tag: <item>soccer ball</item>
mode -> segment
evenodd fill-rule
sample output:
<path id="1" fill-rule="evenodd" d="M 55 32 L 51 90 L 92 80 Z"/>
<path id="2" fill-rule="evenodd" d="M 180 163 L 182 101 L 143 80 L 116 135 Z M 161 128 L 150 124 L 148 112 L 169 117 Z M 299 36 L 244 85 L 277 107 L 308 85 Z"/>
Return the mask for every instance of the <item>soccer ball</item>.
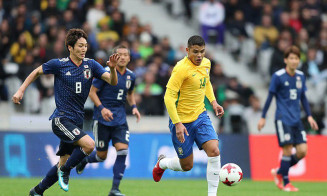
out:
<path id="1" fill-rule="evenodd" d="M 241 181 L 243 177 L 243 173 L 241 169 L 237 164 L 231 163 L 226 163 L 221 169 L 219 173 L 220 177 L 220 181 L 224 184 L 228 186 L 232 186 L 237 185 Z"/>

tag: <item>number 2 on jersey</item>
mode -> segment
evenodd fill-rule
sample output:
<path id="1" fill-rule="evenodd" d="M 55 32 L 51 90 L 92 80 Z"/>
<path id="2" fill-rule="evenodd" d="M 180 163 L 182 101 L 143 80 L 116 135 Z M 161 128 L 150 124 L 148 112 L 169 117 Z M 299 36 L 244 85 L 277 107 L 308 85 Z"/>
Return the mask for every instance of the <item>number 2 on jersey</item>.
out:
<path id="1" fill-rule="evenodd" d="M 118 95 L 117 96 L 117 100 L 122 100 L 122 98 L 124 91 L 123 89 L 119 89 Z"/>

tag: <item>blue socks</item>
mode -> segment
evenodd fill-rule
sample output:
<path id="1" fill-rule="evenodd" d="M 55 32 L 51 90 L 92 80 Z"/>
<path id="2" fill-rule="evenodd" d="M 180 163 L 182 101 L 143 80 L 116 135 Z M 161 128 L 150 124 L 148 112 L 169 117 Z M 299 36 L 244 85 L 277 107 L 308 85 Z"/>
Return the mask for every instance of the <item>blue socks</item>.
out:
<path id="1" fill-rule="evenodd" d="M 61 168 L 62 171 L 64 172 L 68 172 L 84 159 L 87 155 L 88 156 L 82 149 L 81 147 L 76 147 L 71 155 L 68 159 L 66 163 Z"/>
<path id="2" fill-rule="evenodd" d="M 114 176 L 113 179 L 112 190 L 118 190 L 120 183 L 121 179 L 122 180 L 126 166 L 125 163 L 128 152 L 128 150 L 126 149 L 118 151 L 117 152 L 117 157 L 115 163 L 113 167 L 113 172 Z"/>
<path id="3" fill-rule="evenodd" d="M 38 194 L 43 194 L 43 192 L 49 188 L 55 183 L 58 181 L 57 170 L 57 164 L 51 168 L 48 172 L 46 176 L 34 189 Z"/>
<path id="4" fill-rule="evenodd" d="M 290 167 L 291 167 L 298 163 L 300 159 L 295 155 L 297 154 L 293 154 L 291 157 L 291 163 Z"/>
<path id="5" fill-rule="evenodd" d="M 281 162 L 280 167 L 277 173 L 282 175 L 283 176 L 284 186 L 289 183 L 289 179 L 288 175 L 289 169 L 291 165 L 291 156 L 285 156 L 283 155 Z"/>

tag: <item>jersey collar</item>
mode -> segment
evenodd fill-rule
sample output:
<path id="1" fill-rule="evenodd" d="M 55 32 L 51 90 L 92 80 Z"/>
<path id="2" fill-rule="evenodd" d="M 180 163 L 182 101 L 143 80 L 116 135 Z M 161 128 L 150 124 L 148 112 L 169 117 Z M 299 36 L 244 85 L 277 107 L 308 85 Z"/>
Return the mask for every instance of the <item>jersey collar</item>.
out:
<path id="1" fill-rule="evenodd" d="M 83 59 L 82 62 L 78 65 L 69 57 L 68 57 L 73 64 L 78 67 L 83 64 Z"/>

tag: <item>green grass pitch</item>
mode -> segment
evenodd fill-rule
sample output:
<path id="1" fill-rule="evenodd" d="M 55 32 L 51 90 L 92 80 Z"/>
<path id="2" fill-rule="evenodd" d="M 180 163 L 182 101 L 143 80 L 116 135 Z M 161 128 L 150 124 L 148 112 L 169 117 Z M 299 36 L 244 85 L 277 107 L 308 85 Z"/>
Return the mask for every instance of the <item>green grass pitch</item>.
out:
<path id="1" fill-rule="evenodd" d="M 164 179 L 160 182 L 156 183 L 151 180 L 128 179 L 124 179 L 121 184 L 120 190 L 128 196 L 203 196 L 207 195 L 207 184 L 205 179 L 189 180 L 172 180 Z M 296 193 L 291 193 L 283 192 L 277 189 L 272 181 L 268 182 L 260 182 L 248 180 L 243 180 L 239 185 L 232 187 L 228 187 L 220 183 L 218 191 L 218 195 L 227 196 L 277 196 L 281 195 L 312 196 L 323 196 L 327 195 L 327 182 L 294 182 L 293 184 L 301 190 Z M 57 183 L 45 192 L 44 196 L 107 196 L 111 185 L 112 181 L 108 179 L 97 179 L 75 178 L 71 178 L 69 190 L 67 193 L 60 189 Z M 30 188 L 36 185 L 41 179 L 37 178 L 0 178 L 0 196 L 27 196 Z"/>

